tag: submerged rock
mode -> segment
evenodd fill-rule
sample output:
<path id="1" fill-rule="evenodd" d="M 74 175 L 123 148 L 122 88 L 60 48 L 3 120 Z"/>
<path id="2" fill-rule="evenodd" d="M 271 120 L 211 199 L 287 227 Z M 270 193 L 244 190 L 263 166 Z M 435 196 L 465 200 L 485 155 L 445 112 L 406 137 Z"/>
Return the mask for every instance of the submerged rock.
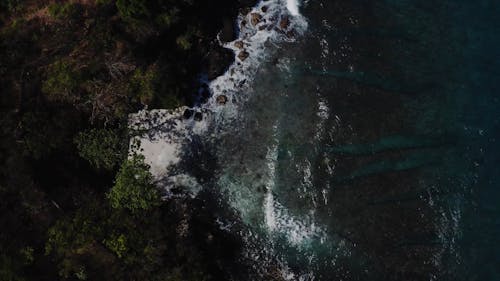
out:
<path id="1" fill-rule="evenodd" d="M 203 120 L 203 116 L 201 112 L 196 112 L 194 115 L 194 120 L 197 121 L 201 121 Z"/>
<path id="2" fill-rule="evenodd" d="M 282 17 L 279 23 L 280 28 L 282 29 L 286 29 L 288 28 L 290 24 L 290 20 L 289 20 L 288 16 L 283 16 L 285 17 Z"/>
<path id="3" fill-rule="evenodd" d="M 192 117 L 194 112 L 194 111 L 190 109 L 186 109 L 183 114 L 183 117 L 186 119 L 188 119 Z"/>

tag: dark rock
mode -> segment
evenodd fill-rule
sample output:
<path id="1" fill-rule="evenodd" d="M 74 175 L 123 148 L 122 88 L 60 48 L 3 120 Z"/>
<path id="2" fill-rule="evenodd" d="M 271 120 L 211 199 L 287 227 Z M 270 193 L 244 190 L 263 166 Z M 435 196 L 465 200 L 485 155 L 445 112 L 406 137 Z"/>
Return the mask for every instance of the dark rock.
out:
<path id="1" fill-rule="evenodd" d="M 186 119 L 190 119 L 193 115 L 194 111 L 190 109 L 186 109 L 183 114 L 183 117 Z"/>
<path id="2" fill-rule="evenodd" d="M 229 19 L 225 19 L 223 22 L 223 26 L 222 29 L 219 34 L 219 39 L 223 42 L 230 42 L 236 39 L 236 32 L 234 26 L 233 21 Z"/>
<path id="3" fill-rule="evenodd" d="M 264 6 L 261 8 L 262 12 L 266 13 L 268 11 L 268 7 L 266 6 Z"/>
<path id="4" fill-rule="evenodd" d="M 285 17 L 282 17 L 279 23 L 280 28 L 283 29 L 287 29 L 289 27 L 290 23 L 290 21 L 288 17 L 287 16 L 283 16 Z"/>
<path id="5" fill-rule="evenodd" d="M 253 26 L 255 26 L 262 20 L 262 16 L 260 14 L 256 13 L 251 13 L 250 16 L 251 22 Z"/>
<path id="6" fill-rule="evenodd" d="M 208 56 L 207 60 L 207 75 L 209 80 L 213 80 L 224 73 L 230 64 L 231 65 L 234 61 L 234 55 L 232 51 L 216 44 L 214 44 Z"/>
<path id="7" fill-rule="evenodd" d="M 238 54 L 238 58 L 242 61 L 246 60 L 249 56 L 249 53 L 246 51 L 242 51 Z"/>
<path id="8" fill-rule="evenodd" d="M 200 112 L 196 112 L 194 115 L 194 120 L 197 121 L 202 121 L 203 119 L 202 113 Z"/>
<path id="9" fill-rule="evenodd" d="M 267 28 L 269 26 L 265 25 L 263 25 L 259 27 L 259 30 L 263 30 Z"/>
<path id="10" fill-rule="evenodd" d="M 228 99 L 227 96 L 223 95 L 218 95 L 220 96 L 217 96 L 216 100 L 218 104 L 222 105 L 226 104 Z"/>

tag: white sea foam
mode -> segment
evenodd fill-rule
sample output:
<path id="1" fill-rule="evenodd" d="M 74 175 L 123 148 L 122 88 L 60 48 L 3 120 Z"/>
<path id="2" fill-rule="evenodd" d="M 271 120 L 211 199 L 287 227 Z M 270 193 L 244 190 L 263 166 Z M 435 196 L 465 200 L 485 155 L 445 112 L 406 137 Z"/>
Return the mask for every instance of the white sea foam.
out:
<path id="1" fill-rule="evenodd" d="M 248 14 L 238 16 L 237 23 L 240 27 L 239 36 L 235 41 L 226 43 L 223 46 L 234 51 L 236 60 L 223 75 L 210 82 L 209 86 L 212 96 L 206 103 L 192 109 L 203 114 L 203 121 L 194 121 L 192 117 L 186 120 L 182 116 L 187 107 L 182 107 L 175 110 L 145 110 L 130 115 L 129 122 L 131 129 L 142 132 L 131 140 L 131 152 L 138 153 L 145 156 L 145 162 L 150 165 L 152 174 L 159 183 L 166 186 L 167 191 L 177 186 L 180 182 L 176 180 L 175 167 L 181 159 L 183 145 L 190 140 L 193 135 L 205 135 L 209 127 L 216 128 L 226 120 L 236 117 L 238 104 L 245 100 L 244 93 L 261 63 L 267 58 L 269 48 L 277 48 L 276 44 L 282 42 L 293 41 L 305 31 L 307 24 L 305 20 L 298 12 L 298 3 L 288 3 L 284 0 L 260 1 Z M 225 95 L 229 101 L 224 106 L 218 104 L 217 99 L 218 95 Z M 248 57 L 243 60 L 237 57 L 242 52 L 248 53 Z M 281 24 L 281 19 L 288 18 L 288 24 Z M 243 48 L 239 49 L 236 42 L 241 42 Z M 261 19 L 252 23 L 252 17 Z"/>
<path id="2" fill-rule="evenodd" d="M 295 16 L 299 15 L 299 5 L 298 0 L 287 0 L 287 8 L 291 14 Z"/>

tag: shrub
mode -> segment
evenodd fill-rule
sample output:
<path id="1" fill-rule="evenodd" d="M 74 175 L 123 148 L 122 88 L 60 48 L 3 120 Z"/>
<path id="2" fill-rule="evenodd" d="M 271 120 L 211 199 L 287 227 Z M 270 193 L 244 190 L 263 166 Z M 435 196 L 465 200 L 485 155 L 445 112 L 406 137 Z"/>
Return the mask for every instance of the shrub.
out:
<path id="1" fill-rule="evenodd" d="M 80 156 L 90 162 L 93 167 L 100 169 L 112 170 L 123 159 L 127 149 L 127 144 L 126 139 L 117 132 L 113 130 L 105 129 L 93 129 L 80 133 L 73 139 L 76 145 Z"/>
<path id="2" fill-rule="evenodd" d="M 158 76 L 157 72 L 157 68 L 155 66 L 151 66 L 145 71 L 138 69 L 134 72 L 129 85 L 129 93 L 135 103 L 138 101 L 145 105 L 150 103 L 154 97 L 157 80 Z"/>
<path id="3" fill-rule="evenodd" d="M 144 163 L 144 156 L 134 155 L 131 158 L 124 161 L 118 173 L 113 187 L 107 195 L 108 198 L 112 207 L 116 209 L 126 209 L 135 214 L 151 209 L 161 203 L 159 192 L 153 184 L 153 178 L 149 170 L 149 166 Z"/>
<path id="4" fill-rule="evenodd" d="M 59 101 L 72 102 L 76 99 L 75 95 L 81 81 L 81 76 L 79 72 L 74 70 L 73 66 L 69 62 L 61 60 L 58 60 L 50 66 L 47 72 L 47 77 L 42 86 L 42 92 L 45 93 L 50 100 Z"/>

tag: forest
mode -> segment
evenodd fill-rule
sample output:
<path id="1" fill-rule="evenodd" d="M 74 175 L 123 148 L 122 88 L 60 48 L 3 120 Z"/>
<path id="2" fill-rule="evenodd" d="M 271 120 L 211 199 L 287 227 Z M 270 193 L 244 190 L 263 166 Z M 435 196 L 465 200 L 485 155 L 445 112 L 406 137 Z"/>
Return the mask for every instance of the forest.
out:
<path id="1" fill-rule="evenodd" d="M 212 214 L 201 211 L 204 207 L 200 200 L 187 198 L 161 200 L 161 191 L 154 187 L 148 167 L 139 155 L 128 155 L 130 133 L 127 128 L 127 115 L 145 108 L 170 108 L 198 103 L 197 93 L 202 84 L 200 77 L 212 79 L 223 73 L 234 57 L 231 51 L 222 48 L 217 38 L 228 41 L 235 37 L 234 22 L 238 13 L 254 4 L 249 0 L 222 0 L 216 1 L 194 0 L 84 0 L 62 1 L 0 0 L 0 132 L 0 280 L 223 280 L 227 278 L 221 265 L 232 261 L 232 251 L 238 251 L 238 243 L 210 223 Z"/>

